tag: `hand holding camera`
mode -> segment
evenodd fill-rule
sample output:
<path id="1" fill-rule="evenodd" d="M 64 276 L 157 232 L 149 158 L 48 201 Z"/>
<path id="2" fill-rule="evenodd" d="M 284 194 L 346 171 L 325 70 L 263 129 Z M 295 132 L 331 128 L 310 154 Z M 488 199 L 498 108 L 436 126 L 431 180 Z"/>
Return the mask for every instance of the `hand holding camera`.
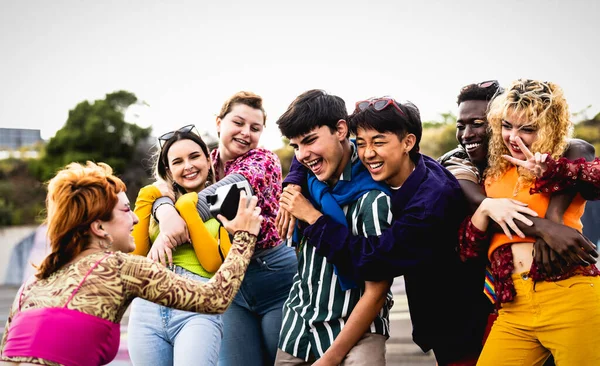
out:
<path id="1" fill-rule="evenodd" d="M 258 236 L 263 218 L 260 214 L 260 207 L 257 206 L 258 198 L 254 196 L 247 197 L 245 190 L 241 190 L 240 195 L 237 213 L 233 219 L 231 220 L 219 213 L 217 217 L 221 222 L 227 231 L 231 234 L 233 234 L 238 231 L 246 231 L 256 236 Z"/>
<path id="2" fill-rule="evenodd" d="M 208 203 L 211 216 L 220 220 L 217 215 L 221 215 L 229 220 L 233 220 L 237 213 L 238 204 L 240 200 L 240 192 L 244 191 L 247 197 L 253 196 L 253 191 L 246 179 L 242 181 L 234 182 L 218 187 L 215 191 L 215 193 L 206 197 L 207 203 Z"/>

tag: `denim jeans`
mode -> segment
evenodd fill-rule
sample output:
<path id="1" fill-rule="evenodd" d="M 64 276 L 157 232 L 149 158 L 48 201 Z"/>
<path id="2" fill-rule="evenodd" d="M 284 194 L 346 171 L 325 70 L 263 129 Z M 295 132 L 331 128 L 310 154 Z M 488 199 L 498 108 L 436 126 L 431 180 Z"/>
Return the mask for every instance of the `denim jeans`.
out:
<path id="1" fill-rule="evenodd" d="M 223 335 L 223 315 L 216 315 L 202 314 L 174 309 L 155 304 L 137 297 L 132 304 L 128 328 L 128 344 L 131 361 L 135 365 L 177 366 L 192 365 L 216 365 Z M 184 277 L 204 282 L 209 280 L 175 265 L 174 272 Z"/>
<path id="2" fill-rule="evenodd" d="M 297 257 L 294 249 L 282 244 L 277 247 L 256 253 L 250 263 L 240 289 L 233 302 L 224 315 L 224 336 L 219 358 L 219 366 L 255 366 L 270 365 L 274 363 L 282 320 L 282 310 L 283 304 L 287 298 L 292 284 L 292 280 L 297 271 Z"/>

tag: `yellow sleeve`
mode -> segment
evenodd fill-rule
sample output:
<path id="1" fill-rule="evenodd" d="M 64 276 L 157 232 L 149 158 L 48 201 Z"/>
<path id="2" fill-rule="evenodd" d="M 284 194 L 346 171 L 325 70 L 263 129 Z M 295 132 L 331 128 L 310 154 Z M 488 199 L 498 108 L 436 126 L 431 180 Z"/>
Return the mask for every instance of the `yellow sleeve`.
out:
<path id="1" fill-rule="evenodd" d="M 219 245 L 218 241 L 207 229 L 199 215 L 196 206 L 198 198 L 198 194 L 194 192 L 190 192 L 180 197 L 176 202 L 175 206 L 186 223 L 195 253 L 200 263 L 205 270 L 209 272 L 214 272 L 218 270 L 222 263 L 221 257 L 219 253 Z M 227 237 L 227 250 L 230 246 L 228 235 L 224 235 Z M 223 235 L 220 240 L 223 242 Z"/>
<path id="2" fill-rule="evenodd" d="M 231 242 L 229 234 L 226 229 L 222 226 L 221 225 L 219 229 L 220 241 L 220 246 L 223 256 L 223 257 L 227 257 L 231 247 Z"/>
<path id="3" fill-rule="evenodd" d="M 135 204 L 134 212 L 139 219 L 139 223 L 134 226 L 133 235 L 136 247 L 132 254 L 146 256 L 150 249 L 151 243 L 149 233 L 150 220 L 152 220 L 151 214 L 153 201 L 162 196 L 160 191 L 155 185 L 148 185 L 140 189 Z"/>

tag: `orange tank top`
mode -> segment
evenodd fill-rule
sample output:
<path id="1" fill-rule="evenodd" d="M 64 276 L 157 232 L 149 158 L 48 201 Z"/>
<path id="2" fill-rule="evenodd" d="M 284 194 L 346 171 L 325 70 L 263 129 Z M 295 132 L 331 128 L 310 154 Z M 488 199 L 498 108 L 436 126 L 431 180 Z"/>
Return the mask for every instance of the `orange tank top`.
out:
<path id="1" fill-rule="evenodd" d="M 529 208 L 537 212 L 539 218 L 544 218 L 548 207 L 551 195 L 542 193 L 530 194 L 529 192 L 531 185 L 522 186 L 519 190 L 515 191 L 519 175 L 516 167 L 513 167 L 504 174 L 499 180 L 492 181 L 488 178 L 485 186 L 487 196 L 491 198 L 511 198 L 528 204 Z M 583 226 L 581 220 L 581 216 L 583 215 L 586 201 L 578 193 L 570 205 L 565 212 L 563 218 L 564 224 L 581 232 Z M 499 247 L 506 244 L 529 242 L 534 243 L 536 238 L 532 237 L 522 238 L 518 236 L 514 235 L 512 240 L 502 233 L 497 233 L 492 236 L 488 253 L 488 258 L 491 258 L 492 253 Z"/>

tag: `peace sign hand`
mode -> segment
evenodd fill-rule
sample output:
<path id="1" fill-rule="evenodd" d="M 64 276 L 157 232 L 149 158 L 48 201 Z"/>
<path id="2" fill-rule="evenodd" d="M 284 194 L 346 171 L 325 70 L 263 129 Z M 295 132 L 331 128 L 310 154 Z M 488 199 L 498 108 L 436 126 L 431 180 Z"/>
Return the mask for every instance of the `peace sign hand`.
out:
<path id="1" fill-rule="evenodd" d="M 548 168 L 548 164 L 546 162 L 548 155 L 547 153 L 542 154 L 538 152 L 534 154 L 526 147 L 521 138 L 517 136 L 515 139 L 520 149 L 525 156 L 526 159 L 522 160 L 513 157 L 509 155 L 502 155 L 503 158 L 508 161 L 515 165 L 522 167 L 532 172 L 532 174 L 538 178 L 542 177 Z"/>

